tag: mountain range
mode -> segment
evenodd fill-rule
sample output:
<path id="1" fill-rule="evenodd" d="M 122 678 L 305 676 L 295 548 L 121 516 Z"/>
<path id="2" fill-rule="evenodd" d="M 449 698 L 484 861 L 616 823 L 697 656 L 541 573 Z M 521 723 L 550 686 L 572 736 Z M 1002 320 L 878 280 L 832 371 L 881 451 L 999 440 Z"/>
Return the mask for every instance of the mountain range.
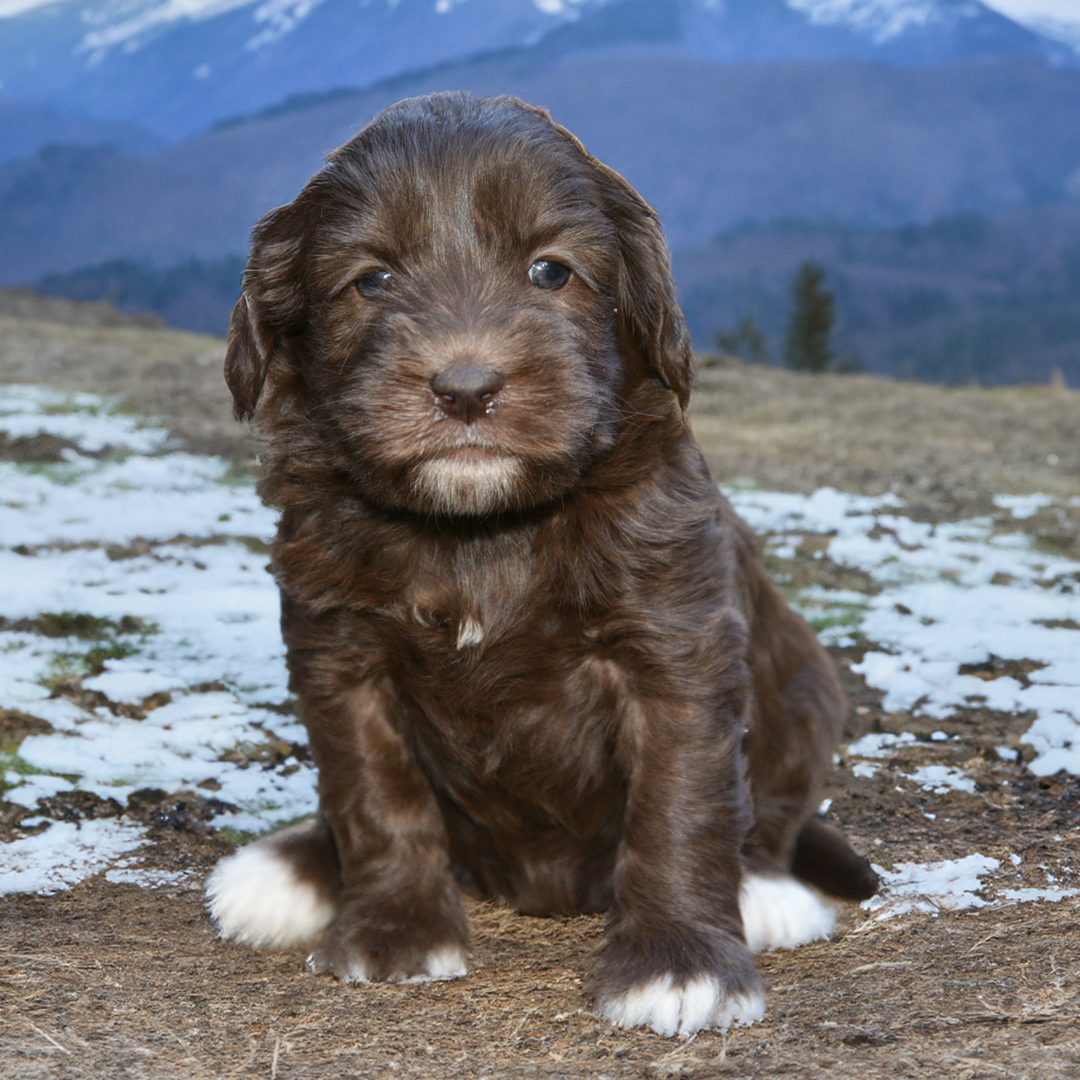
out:
<path id="1" fill-rule="evenodd" d="M 0 284 L 28 281 L 45 273 L 121 257 L 167 266 L 192 257 L 213 258 L 245 252 L 248 231 L 260 214 L 293 197 L 326 154 L 396 98 L 452 87 L 482 94 L 511 93 L 547 108 L 600 158 L 624 174 L 659 211 L 674 249 L 696 246 L 743 221 L 792 217 L 862 226 L 893 226 L 959 212 L 985 213 L 1080 198 L 1080 71 L 1023 59 L 918 68 L 856 63 L 717 64 L 681 59 L 569 59 L 544 63 L 527 53 L 451 66 L 361 91 L 296 101 L 138 157 L 104 147 L 51 146 L 0 168 Z"/>
<path id="2" fill-rule="evenodd" d="M 228 117 L 262 110 L 292 95 L 318 94 L 339 88 L 365 89 L 383 80 L 510 50 L 527 50 L 534 59 L 690 59 L 715 63 L 850 61 L 924 65 L 1026 56 L 1065 66 L 1080 66 L 1076 46 L 1019 24 L 975 0 L 46 0 L 0 1 L 0 104 L 26 101 L 50 107 L 62 115 L 133 124 L 164 141 L 188 137 Z"/>

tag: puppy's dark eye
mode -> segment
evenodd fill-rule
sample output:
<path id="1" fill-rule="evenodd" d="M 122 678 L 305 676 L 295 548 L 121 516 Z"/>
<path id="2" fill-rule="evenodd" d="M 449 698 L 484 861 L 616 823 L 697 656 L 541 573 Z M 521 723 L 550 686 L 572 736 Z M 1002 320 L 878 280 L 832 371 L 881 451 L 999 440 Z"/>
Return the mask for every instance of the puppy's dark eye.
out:
<path id="1" fill-rule="evenodd" d="M 392 281 L 392 275 L 389 270 L 379 269 L 362 275 L 355 283 L 357 289 L 361 296 L 370 299 L 375 297 L 386 290 Z"/>
<path id="2" fill-rule="evenodd" d="M 570 278 L 571 270 L 567 267 L 551 260 L 541 259 L 533 263 L 528 272 L 529 279 L 534 286 L 549 290 L 556 290 L 562 288 Z"/>

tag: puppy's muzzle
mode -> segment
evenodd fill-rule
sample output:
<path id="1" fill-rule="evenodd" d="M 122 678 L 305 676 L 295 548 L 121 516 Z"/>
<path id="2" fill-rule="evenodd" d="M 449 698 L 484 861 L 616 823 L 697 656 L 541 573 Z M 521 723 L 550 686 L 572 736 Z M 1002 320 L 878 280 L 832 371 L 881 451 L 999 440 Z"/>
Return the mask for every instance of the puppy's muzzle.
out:
<path id="1" fill-rule="evenodd" d="M 468 363 L 452 363 L 430 379 L 429 383 L 439 409 L 449 417 L 469 424 L 494 411 L 498 395 L 505 383 L 503 375 L 493 367 Z"/>

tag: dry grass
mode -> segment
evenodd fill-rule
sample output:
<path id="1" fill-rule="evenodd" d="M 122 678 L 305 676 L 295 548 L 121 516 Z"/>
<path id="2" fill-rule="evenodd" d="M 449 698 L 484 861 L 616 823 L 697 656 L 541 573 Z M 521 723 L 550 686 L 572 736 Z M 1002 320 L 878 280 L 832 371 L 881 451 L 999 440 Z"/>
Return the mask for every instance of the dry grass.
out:
<path id="1" fill-rule="evenodd" d="M 1054 385 L 993 388 L 961 388 L 892 381 L 861 375 L 804 375 L 776 368 L 720 363 L 703 358 L 691 410 L 694 429 L 718 478 L 750 478 L 762 487 L 808 492 L 824 485 L 871 495 L 893 490 L 913 504 L 962 515 L 985 507 L 990 494 L 1043 492 L 1063 497 L 1080 491 L 1080 393 Z"/>

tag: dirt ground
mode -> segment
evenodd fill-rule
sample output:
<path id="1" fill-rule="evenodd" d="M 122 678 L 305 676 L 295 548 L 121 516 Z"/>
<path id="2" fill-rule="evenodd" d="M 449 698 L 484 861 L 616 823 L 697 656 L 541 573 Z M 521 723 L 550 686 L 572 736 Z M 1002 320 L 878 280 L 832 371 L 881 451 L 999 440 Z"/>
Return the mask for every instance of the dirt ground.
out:
<path id="1" fill-rule="evenodd" d="M 1080 934 L 1077 899 L 867 920 L 857 908 L 845 911 L 837 940 L 758 957 L 770 999 L 764 1022 L 682 1041 L 614 1028 L 592 1017 L 581 986 L 602 931 L 601 919 L 533 920 L 487 904 L 472 907 L 474 950 L 470 974 L 457 982 L 411 986 L 346 986 L 305 972 L 303 950 L 259 953 L 217 940 L 201 906 L 201 879 L 229 845 L 204 824 L 191 800 L 164 796 L 138 810 L 152 828 L 145 866 L 187 872 L 182 884 L 151 890 L 94 878 L 65 893 L 0 897 L 0 1075 L 6 1080 L 49 1078 L 433 1078 L 653 1078 L 676 1077 L 1040 1078 L 1080 1076 Z M 865 494 L 893 490 L 909 501 L 912 516 L 936 520 L 992 511 L 993 492 L 1080 494 L 1080 394 L 1060 387 L 946 389 L 853 376 L 811 377 L 703 358 L 693 422 L 719 479 L 752 479 L 763 487 L 806 492 L 825 484 Z M 872 778 L 859 778 L 841 761 L 826 793 L 833 801 L 829 815 L 875 863 L 930 862 L 979 852 L 1008 866 L 1011 852 L 1024 857 L 1009 885 L 1080 884 L 1080 798 L 1074 778 L 1037 778 L 1024 767 L 1019 739 L 1031 718 L 972 709 L 931 725 L 955 737 L 946 744 L 919 742 L 899 749 Z M 162 330 L 102 309 L 0 293 L 0 382 L 26 382 L 121 395 L 134 409 L 160 417 L 186 447 L 249 462 L 256 448 L 232 418 L 221 377 L 222 341 Z M 882 710 L 881 697 L 849 670 L 859 650 L 833 649 L 852 702 L 848 735 L 871 731 L 930 733 L 927 720 Z M 1080 558 L 1080 507 L 1028 520 L 1039 544 Z M 962 764 L 978 790 L 933 795 L 903 774 L 928 761 Z M 797 581 L 839 571 L 808 551 L 784 569 Z M 30 719 L 5 715 L 5 741 L 33 729 Z"/>

